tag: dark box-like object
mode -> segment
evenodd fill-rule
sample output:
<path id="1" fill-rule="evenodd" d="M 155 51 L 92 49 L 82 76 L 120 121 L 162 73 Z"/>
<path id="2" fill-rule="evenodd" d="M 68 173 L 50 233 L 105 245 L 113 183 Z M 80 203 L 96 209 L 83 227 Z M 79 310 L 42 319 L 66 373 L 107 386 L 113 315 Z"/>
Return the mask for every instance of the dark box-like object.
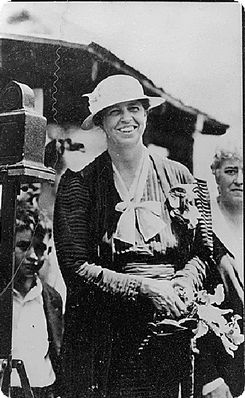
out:
<path id="1" fill-rule="evenodd" d="M 29 87 L 23 84 L 11 81 L 1 93 L 0 102 L 0 165 L 10 165 L 18 163 L 39 164 L 44 164 L 44 157 L 46 134 L 46 118 L 34 112 L 34 93 Z"/>

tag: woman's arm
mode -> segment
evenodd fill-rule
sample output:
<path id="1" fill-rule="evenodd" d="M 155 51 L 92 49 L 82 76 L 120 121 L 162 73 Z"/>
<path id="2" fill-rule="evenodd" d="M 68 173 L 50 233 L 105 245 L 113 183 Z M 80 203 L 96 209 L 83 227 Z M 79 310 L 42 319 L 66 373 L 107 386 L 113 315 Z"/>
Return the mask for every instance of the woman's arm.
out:
<path id="1" fill-rule="evenodd" d="M 94 235 L 93 220 L 93 207 L 97 205 L 93 200 L 89 187 L 88 180 L 79 173 L 75 173 L 68 170 L 61 178 L 56 197 L 54 216 L 54 236 L 58 261 L 64 278 L 67 284 L 75 280 L 79 279 L 80 283 L 84 283 L 92 288 L 99 288 L 104 291 L 113 294 L 117 294 L 129 299 L 134 298 L 138 295 L 141 284 L 141 279 L 130 275 L 121 274 L 95 264 L 94 260 L 97 248 Z"/>
<path id="2" fill-rule="evenodd" d="M 88 180 L 79 174 L 68 170 L 61 178 L 56 198 L 54 217 L 54 236 L 59 264 L 64 278 L 68 286 L 72 284 L 84 284 L 91 289 L 98 289 L 113 296 L 117 296 L 127 300 L 134 300 L 138 297 L 145 297 L 150 300 L 156 309 L 165 313 L 168 312 L 175 317 L 180 316 L 180 311 L 185 309 L 185 305 L 183 304 L 174 290 L 170 282 L 155 281 L 137 276 L 119 273 L 96 264 L 94 260 L 95 256 L 96 248 L 93 220 L 93 209 L 96 204 L 91 192 L 90 192 Z"/>

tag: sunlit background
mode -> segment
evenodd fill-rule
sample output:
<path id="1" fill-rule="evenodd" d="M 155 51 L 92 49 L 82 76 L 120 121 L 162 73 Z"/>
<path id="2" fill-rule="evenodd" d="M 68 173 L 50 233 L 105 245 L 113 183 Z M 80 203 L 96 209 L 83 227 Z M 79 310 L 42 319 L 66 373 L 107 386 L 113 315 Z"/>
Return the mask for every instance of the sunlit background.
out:
<path id="1" fill-rule="evenodd" d="M 154 84 L 184 103 L 205 112 L 215 119 L 231 126 L 224 136 L 200 136 L 195 144 L 194 159 L 194 170 L 196 175 L 212 181 L 209 165 L 215 148 L 220 141 L 237 141 L 242 145 L 242 7 L 239 3 L 223 2 L 105 2 L 72 2 L 40 2 L 16 3 L 6 2 L 2 3 L 0 13 L 0 31 L 6 33 L 14 33 L 48 37 L 86 44 L 94 41 L 112 52 L 118 57 L 153 81 Z M 8 24 L 9 18 L 22 9 L 28 10 L 32 18 L 26 21 Z"/>

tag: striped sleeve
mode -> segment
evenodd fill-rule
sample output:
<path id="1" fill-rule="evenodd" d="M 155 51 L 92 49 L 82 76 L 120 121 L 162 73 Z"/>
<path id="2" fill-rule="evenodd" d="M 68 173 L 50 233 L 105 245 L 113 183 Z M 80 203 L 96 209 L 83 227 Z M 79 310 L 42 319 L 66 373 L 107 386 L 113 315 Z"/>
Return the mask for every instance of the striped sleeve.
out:
<path id="1" fill-rule="evenodd" d="M 82 173 L 75 173 L 68 170 L 61 178 L 56 198 L 54 214 L 54 236 L 58 261 L 66 284 L 71 285 L 73 282 L 78 283 L 78 277 L 82 283 L 84 283 L 92 288 L 99 288 L 101 291 L 128 299 L 134 299 L 138 294 L 142 283 L 140 278 L 129 275 L 118 273 L 93 263 L 94 251 L 96 249 L 94 240 L 92 219 L 91 215 L 94 204 L 91 195 L 87 178 L 83 178 Z"/>
<path id="2" fill-rule="evenodd" d="M 211 253 L 213 252 L 213 238 L 212 223 L 212 219 L 210 203 L 210 197 L 207 184 L 206 181 L 200 179 L 196 179 L 198 189 L 197 190 L 197 194 L 198 198 L 196 202 L 196 205 L 202 217 L 200 220 L 200 226 L 201 234 L 203 238 L 204 244 L 209 248 Z"/>
<path id="3" fill-rule="evenodd" d="M 64 277 L 71 268 L 76 268 L 76 263 L 78 259 L 82 262 L 88 261 L 89 257 L 88 226 L 88 214 L 90 205 L 89 190 L 80 175 L 69 170 L 67 170 L 61 177 L 56 197 L 54 212 L 54 237 L 58 261 Z"/>

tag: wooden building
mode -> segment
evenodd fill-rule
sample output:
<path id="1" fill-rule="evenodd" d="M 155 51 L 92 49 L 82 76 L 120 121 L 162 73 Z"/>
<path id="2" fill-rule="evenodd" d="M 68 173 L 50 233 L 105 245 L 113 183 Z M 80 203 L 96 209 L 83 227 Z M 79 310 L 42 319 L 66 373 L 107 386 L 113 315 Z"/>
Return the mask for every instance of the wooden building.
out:
<path id="1" fill-rule="evenodd" d="M 106 49 L 93 42 L 87 45 L 58 40 L 10 34 L 6 35 L 1 34 L 0 39 L 0 91 L 11 79 L 27 84 L 32 88 L 41 90 L 43 113 L 49 123 L 56 123 L 61 126 L 71 124 L 79 126 L 88 114 L 87 101 L 82 95 L 92 91 L 99 81 L 110 75 L 117 74 L 130 74 L 140 81 L 147 95 L 164 97 L 167 101 L 162 105 L 152 110 L 150 114 L 147 129 L 144 138 L 146 144 L 152 143 L 167 148 L 170 158 L 181 162 L 193 171 L 193 136 L 196 131 L 210 135 L 223 135 L 229 126 L 216 120 L 199 110 L 186 105 L 166 92 L 161 88 L 156 87 L 152 81 Z"/>

